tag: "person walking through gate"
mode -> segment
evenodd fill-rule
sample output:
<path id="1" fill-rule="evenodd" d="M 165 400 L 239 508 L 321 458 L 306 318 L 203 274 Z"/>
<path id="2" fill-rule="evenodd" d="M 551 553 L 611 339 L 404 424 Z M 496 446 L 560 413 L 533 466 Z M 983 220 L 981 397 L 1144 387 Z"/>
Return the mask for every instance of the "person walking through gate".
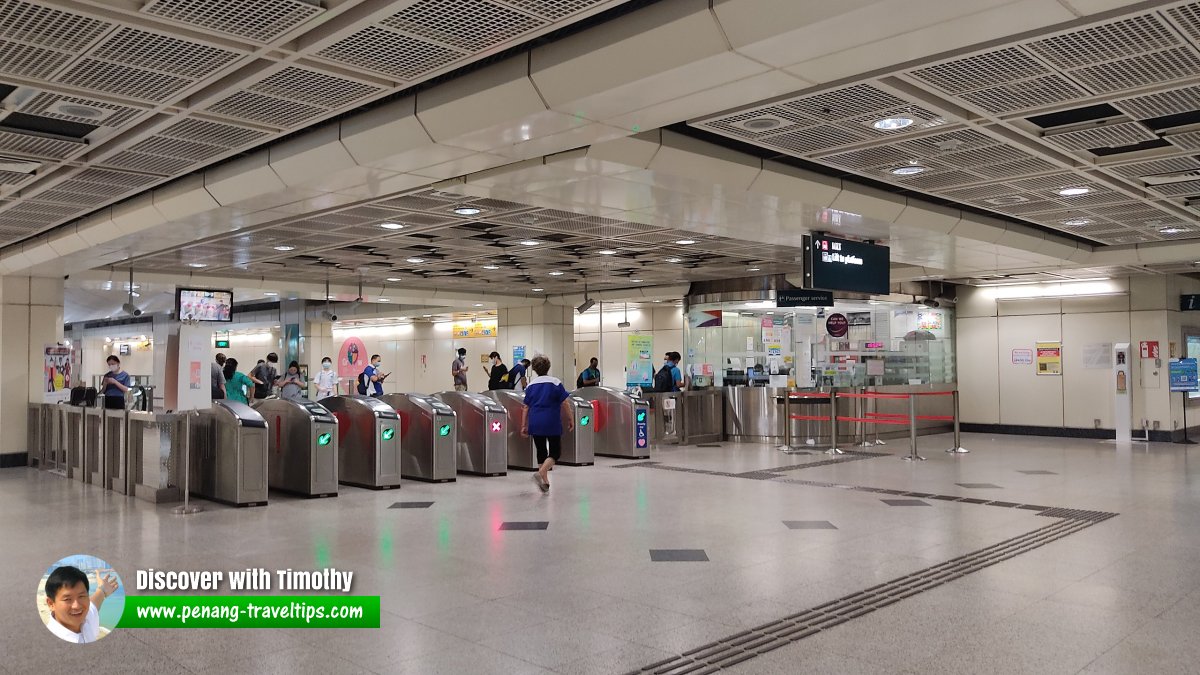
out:
<path id="1" fill-rule="evenodd" d="M 547 474 L 561 457 L 561 437 L 564 432 L 563 418 L 567 419 L 566 432 L 574 430 L 574 421 L 569 402 L 569 395 L 559 378 L 548 375 L 551 363 L 546 356 L 535 356 L 531 363 L 535 376 L 526 387 L 524 401 L 524 412 L 521 431 L 523 437 L 532 437 L 536 449 L 539 468 L 532 478 L 544 494 L 551 489 Z"/>

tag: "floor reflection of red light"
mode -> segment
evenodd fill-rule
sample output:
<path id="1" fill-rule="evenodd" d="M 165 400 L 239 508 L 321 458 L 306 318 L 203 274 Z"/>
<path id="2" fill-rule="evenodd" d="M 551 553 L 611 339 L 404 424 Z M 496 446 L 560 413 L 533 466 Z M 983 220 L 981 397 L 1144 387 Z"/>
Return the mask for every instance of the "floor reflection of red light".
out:
<path id="1" fill-rule="evenodd" d="M 503 516 L 500 505 L 496 503 L 488 505 L 490 527 L 491 535 L 490 539 L 491 543 L 491 551 L 494 555 L 500 553 L 503 545 L 503 535 L 500 529 L 503 522 Z"/>

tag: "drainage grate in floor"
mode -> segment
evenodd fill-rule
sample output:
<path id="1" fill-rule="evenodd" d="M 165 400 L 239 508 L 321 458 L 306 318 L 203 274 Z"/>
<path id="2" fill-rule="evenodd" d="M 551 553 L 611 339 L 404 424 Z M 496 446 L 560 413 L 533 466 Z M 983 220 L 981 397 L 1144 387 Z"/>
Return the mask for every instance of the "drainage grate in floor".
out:
<path id="1" fill-rule="evenodd" d="M 803 639 L 828 629 L 1052 542 L 1113 517 L 1115 513 L 1055 508 L 1039 514 L 1061 520 L 1019 536 L 864 590 L 782 618 L 684 652 L 675 657 L 648 665 L 629 674 L 677 675 L 713 672 Z"/>

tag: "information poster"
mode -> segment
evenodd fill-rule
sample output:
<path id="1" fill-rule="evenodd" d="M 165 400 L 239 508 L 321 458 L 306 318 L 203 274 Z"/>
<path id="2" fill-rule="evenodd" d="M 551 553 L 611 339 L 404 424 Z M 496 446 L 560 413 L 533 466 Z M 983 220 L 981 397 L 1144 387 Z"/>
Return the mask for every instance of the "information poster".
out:
<path id="1" fill-rule="evenodd" d="M 494 319 L 489 321 L 459 322 L 452 323 L 452 335 L 456 338 L 489 338 L 497 336 L 497 323 Z"/>
<path id="2" fill-rule="evenodd" d="M 630 334 L 627 338 L 627 358 L 626 377 L 628 386 L 639 386 L 648 387 L 653 384 L 653 336 Z"/>
<path id="3" fill-rule="evenodd" d="M 525 358 L 526 358 L 526 345 L 513 345 L 513 356 L 512 363 L 515 364 Z"/>
<path id="4" fill-rule="evenodd" d="M 75 385 L 73 374 L 73 348 L 65 346 L 53 345 L 45 345 L 44 352 L 44 374 L 43 401 L 47 403 L 55 403 L 69 400 L 71 387 Z"/>
<path id="5" fill-rule="evenodd" d="M 1030 365 L 1034 363 L 1033 354 L 1033 350 L 1029 349 L 1012 349 L 1011 362 L 1014 365 Z"/>
<path id="6" fill-rule="evenodd" d="M 1200 374 L 1198 370 L 1197 359 L 1192 358 L 1173 360 L 1169 362 L 1169 386 L 1171 392 L 1193 392 L 1200 391 Z"/>
<path id="7" fill-rule="evenodd" d="M 1062 370 L 1062 347 L 1060 341 L 1052 342 L 1036 342 L 1036 351 L 1037 375 L 1042 376 L 1061 376 Z"/>
<path id="8" fill-rule="evenodd" d="M 1093 343 L 1083 345 L 1081 354 L 1084 369 L 1109 369 L 1112 365 L 1112 343 Z"/>

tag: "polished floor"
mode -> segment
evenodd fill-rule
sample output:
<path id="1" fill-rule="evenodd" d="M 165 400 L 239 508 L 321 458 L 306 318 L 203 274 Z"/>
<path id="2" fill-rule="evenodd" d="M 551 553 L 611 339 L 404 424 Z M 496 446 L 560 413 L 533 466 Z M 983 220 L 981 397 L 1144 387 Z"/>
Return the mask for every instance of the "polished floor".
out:
<path id="1" fill-rule="evenodd" d="M 0 469 L 4 572 L 0 577 L 0 673 L 76 670 L 88 673 L 621 673 L 672 668 L 675 672 L 800 673 L 1200 673 L 1200 451 L 1166 443 L 1128 447 L 1090 440 L 964 435 L 969 456 L 944 455 L 945 437 L 923 437 L 928 462 L 902 462 L 903 441 L 867 449 L 884 456 L 787 455 L 761 445 L 665 448 L 647 462 L 601 458 L 595 467 L 555 469 L 547 496 L 522 473 L 436 485 L 407 482 L 399 491 L 374 492 L 346 487 L 337 499 L 301 500 L 273 494 L 266 508 L 234 509 L 216 505 L 189 517 L 31 469 Z M 355 571 L 354 593 L 382 596 L 383 618 L 380 630 L 121 630 L 89 647 L 66 646 L 42 627 L 32 603 L 38 580 L 48 564 L 72 552 L 104 557 L 130 582 L 136 569 L 318 568 L 329 566 Z M 389 508 L 398 502 L 433 502 L 424 508 Z"/>

